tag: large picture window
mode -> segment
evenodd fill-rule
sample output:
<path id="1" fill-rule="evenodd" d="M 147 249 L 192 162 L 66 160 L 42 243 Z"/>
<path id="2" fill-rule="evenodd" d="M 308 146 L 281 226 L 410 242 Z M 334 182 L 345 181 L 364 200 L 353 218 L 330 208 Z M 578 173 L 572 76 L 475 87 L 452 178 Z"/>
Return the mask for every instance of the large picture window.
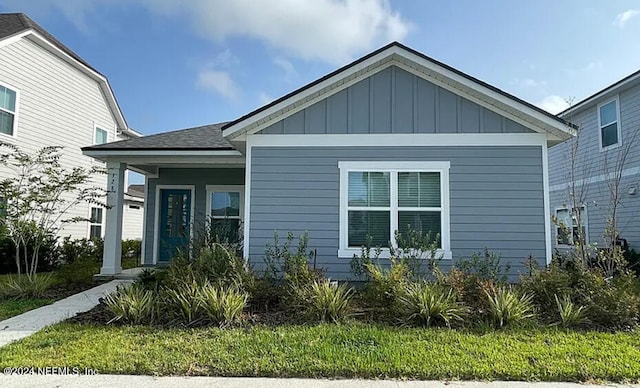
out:
<path id="1" fill-rule="evenodd" d="M 430 233 L 433 238 L 440 236 L 439 245 L 446 257 L 450 256 L 449 235 L 449 186 L 448 182 L 449 162 L 345 162 L 339 162 L 341 177 L 340 250 L 339 257 L 350 257 L 370 240 L 372 246 L 387 247 L 389 243 L 395 245 L 394 234 L 396 230 L 402 233 L 410 229 L 416 230 L 422 233 Z"/>

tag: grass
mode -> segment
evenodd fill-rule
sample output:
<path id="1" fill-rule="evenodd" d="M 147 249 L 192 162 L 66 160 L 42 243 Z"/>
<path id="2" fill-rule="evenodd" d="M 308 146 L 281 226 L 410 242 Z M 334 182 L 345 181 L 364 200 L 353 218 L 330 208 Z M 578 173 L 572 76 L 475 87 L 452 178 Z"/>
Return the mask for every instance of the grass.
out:
<path id="1" fill-rule="evenodd" d="M 49 328 L 19 342 L 0 349 L 0 367 L 62 365 L 95 368 L 102 373 L 166 375 L 182 375 L 379 378 L 578 381 L 603 381 L 632 382 L 640 380 L 640 334 L 632 332 L 609 333 L 572 331 L 555 328 L 520 329 L 476 332 L 467 330 L 399 328 L 377 325 L 358 324 L 235 328 L 161 329 L 142 326 L 104 326 L 64 323 Z"/>
<path id="2" fill-rule="evenodd" d="M 0 301 L 0 321 L 23 313 L 36 308 L 53 303 L 55 301 L 52 299 L 29 299 L 25 300 L 4 300 Z"/>

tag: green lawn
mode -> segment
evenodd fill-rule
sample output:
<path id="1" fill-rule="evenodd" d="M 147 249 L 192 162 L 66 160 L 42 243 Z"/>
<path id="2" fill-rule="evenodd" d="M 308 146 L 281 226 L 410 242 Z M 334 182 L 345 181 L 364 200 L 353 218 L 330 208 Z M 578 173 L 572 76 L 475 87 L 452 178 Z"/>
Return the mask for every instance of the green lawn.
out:
<path id="1" fill-rule="evenodd" d="M 576 381 L 640 381 L 640 333 L 573 332 L 556 329 L 530 329 L 478 332 L 461 330 L 396 328 L 362 324 L 266 327 L 261 326 L 231 329 L 161 329 L 146 327 L 99 326 L 62 323 L 19 342 L 0 349 L 0 367 L 62 365 L 95 368 L 102 373 L 168 375 L 263 376 L 393 378 L 424 379 L 476 379 Z"/>
<path id="2" fill-rule="evenodd" d="M 29 299 L 25 300 L 0 300 L 0 321 L 23 313 L 36 308 L 53 303 L 55 301 L 52 299 Z"/>

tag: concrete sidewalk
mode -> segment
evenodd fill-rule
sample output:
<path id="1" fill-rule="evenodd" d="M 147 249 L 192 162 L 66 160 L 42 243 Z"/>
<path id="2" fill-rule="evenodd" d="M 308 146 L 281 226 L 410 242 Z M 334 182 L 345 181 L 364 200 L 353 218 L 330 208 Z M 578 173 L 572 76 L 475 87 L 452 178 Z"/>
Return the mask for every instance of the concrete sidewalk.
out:
<path id="1" fill-rule="evenodd" d="M 268 387 L 289 388 L 299 387 L 312 388 L 345 388 L 349 387 L 400 388 L 433 388 L 437 387 L 488 388 L 560 388 L 583 387 L 640 387 L 636 385 L 620 385 L 616 384 L 598 385 L 584 385 L 573 383 L 544 383 L 522 382 L 472 382 L 418 381 L 371 380 L 337 380 L 303 379 L 251 378 L 190 377 L 160 377 L 115 375 L 77 376 L 73 375 L 65 376 L 26 376 L 0 376 L 0 386 L 20 388 L 33 387 L 95 388 L 110 387 L 155 387 L 159 388 L 180 387 L 198 388 L 203 387 L 250 388 L 264 388 Z"/>
<path id="2" fill-rule="evenodd" d="M 38 308 L 0 322 L 0 347 L 8 344 L 11 342 L 24 338 L 44 328 L 74 316 L 78 313 L 84 312 L 90 310 L 99 303 L 99 299 L 114 291 L 118 285 L 131 282 L 131 280 L 121 279 L 117 279 L 85 291 L 55 302 L 52 304 Z M 6 386 L 1 383 L 0 386 Z"/>

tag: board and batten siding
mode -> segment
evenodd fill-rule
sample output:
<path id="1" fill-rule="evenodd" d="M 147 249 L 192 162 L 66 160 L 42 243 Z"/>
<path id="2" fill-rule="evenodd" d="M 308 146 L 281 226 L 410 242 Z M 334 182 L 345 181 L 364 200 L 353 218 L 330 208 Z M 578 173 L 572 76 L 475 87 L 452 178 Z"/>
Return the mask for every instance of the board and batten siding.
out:
<path id="1" fill-rule="evenodd" d="M 244 185 L 244 169 L 232 168 L 160 168 L 158 178 L 147 178 L 147 192 L 145 200 L 146 211 L 146 227 L 143 238 L 143 249 L 144 265 L 153 265 L 154 257 L 154 237 L 156 225 L 156 205 L 156 194 L 158 185 L 188 185 L 195 186 L 195 198 L 190 199 L 194 202 L 193 226 L 195 239 L 206 224 L 208 212 L 206 208 L 206 185 Z"/>
<path id="2" fill-rule="evenodd" d="M 17 138 L 0 135 L 0 140 L 13 144 L 28 152 L 33 152 L 45 146 L 63 146 L 61 162 L 64 167 L 70 169 L 77 166 L 104 166 L 104 164 L 82 154 L 80 147 L 92 145 L 94 140 L 94 124 L 108 131 L 110 141 L 116 140 L 115 122 L 98 82 L 94 80 L 62 59 L 47 51 L 26 37 L 13 43 L 0 47 L 0 83 L 17 89 L 19 93 L 19 104 L 17 114 Z M 70 235 L 74 238 L 87 238 L 89 231 L 87 222 L 68 224 L 60 234 L 64 236 Z M 79 217 L 88 218 L 90 213 L 88 204 L 80 204 L 69 211 L 68 217 Z M 106 186 L 106 175 L 98 174 L 93 177 L 93 185 Z M 0 177 L 6 177 L 8 173 L 0 169 Z"/>
<path id="3" fill-rule="evenodd" d="M 309 231 L 309 249 L 317 249 L 317 265 L 327 270 L 328 276 L 337 279 L 350 279 L 349 258 L 338 258 L 339 238 L 339 197 L 347 193 L 340 193 L 338 161 L 450 161 L 450 212 L 451 246 L 454 262 L 460 258 L 467 258 L 474 252 L 482 251 L 485 247 L 500 254 L 505 262 L 511 264 L 510 275 L 515 276 L 526 271 L 524 263 L 529 255 L 534 256 L 542 266 L 545 261 L 545 236 L 542 153 L 541 147 L 531 146 L 495 147 L 301 147 L 255 147 L 251 149 L 249 258 L 254 268 L 261 269 L 266 244 L 273 243 L 274 230 L 278 232 L 282 241 L 290 230 L 297 235 Z M 442 261 L 442 267 L 446 268 L 451 265 L 451 261 Z"/>
<path id="4" fill-rule="evenodd" d="M 340 134 L 393 133 L 530 133 L 534 131 L 481 106 L 395 66 L 391 66 L 310 106 L 263 129 L 260 134 Z"/>

